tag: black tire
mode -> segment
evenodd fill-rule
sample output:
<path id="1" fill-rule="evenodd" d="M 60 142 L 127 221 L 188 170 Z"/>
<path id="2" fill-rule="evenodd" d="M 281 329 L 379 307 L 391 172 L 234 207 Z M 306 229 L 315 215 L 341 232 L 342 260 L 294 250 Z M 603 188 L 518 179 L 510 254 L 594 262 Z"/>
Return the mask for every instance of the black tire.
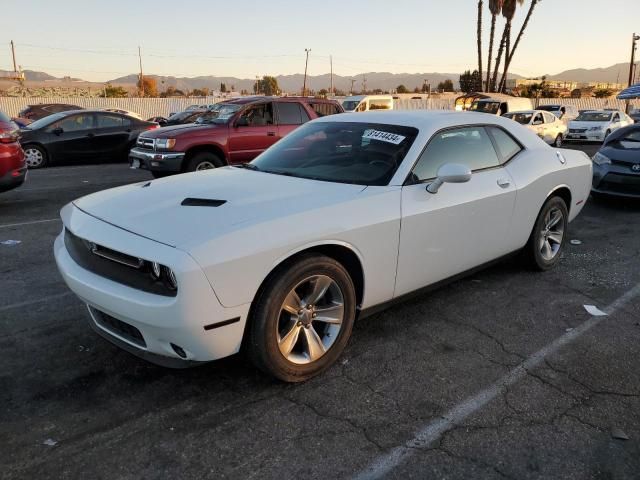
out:
<path id="1" fill-rule="evenodd" d="M 528 241 L 522 253 L 526 264 L 535 270 L 544 271 L 554 268 L 560 260 L 561 254 L 566 242 L 568 231 L 568 210 L 565 202 L 561 197 L 553 196 L 546 201 L 539 213 Z M 561 224 L 563 235 L 557 251 L 551 259 L 545 259 L 541 250 L 541 245 L 540 245 L 542 233 L 545 229 L 545 218 L 549 212 L 555 209 L 559 210 L 562 214 Z"/>
<path id="2" fill-rule="evenodd" d="M 561 148 L 563 141 L 563 139 L 562 134 L 558 134 L 554 142 L 554 147 L 559 148 Z"/>
<path id="3" fill-rule="evenodd" d="M 152 176 L 156 179 L 163 178 L 172 175 L 172 172 L 171 172 L 152 171 L 151 172 Z"/>
<path id="4" fill-rule="evenodd" d="M 224 161 L 217 155 L 211 152 L 202 152 L 194 154 L 188 161 L 186 165 L 185 171 L 190 172 L 204 170 L 224 166 Z"/>
<path id="5" fill-rule="evenodd" d="M 308 254 L 300 257 L 279 267 L 265 282 L 253 303 L 246 345 L 250 359 L 261 370 L 285 382 L 302 382 L 322 373 L 336 361 L 344 349 L 350 337 L 356 313 L 356 296 L 353 282 L 345 268 L 337 261 L 324 255 Z M 286 358 L 278 346 L 279 326 L 287 313 L 281 310 L 284 300 L 294 288 L 306 279 L 315 275 L 328 276 L 339 288 L 343 297 L 344 315 L 340 329 L 332 343 L 325 353 L 316 360 L 303 364 L 295 363 Z M 305 334 L 297 342 L 306 342 Z"/>
<path id="6" fill-rule="evenodd" d="M 605 139 L 611 134 L 611 130 L 607 129 L 609 130 L 606 130 L 605 135 L 603 141 L 603 142 L 607 140 Z"/>
<path id="7" fill-rule="evenodd" d="M 38 152 L 42 159 L 39 164 L 34 164 L 32 161 L 30 165 L 27 160 L 28 169 L 36 169 L 46 167 L 49 161 L 47 151 L 43 147 L 39 145 L 32 144 L 23 146 L 23 149 L 26 155 L 31 150 Z"/>

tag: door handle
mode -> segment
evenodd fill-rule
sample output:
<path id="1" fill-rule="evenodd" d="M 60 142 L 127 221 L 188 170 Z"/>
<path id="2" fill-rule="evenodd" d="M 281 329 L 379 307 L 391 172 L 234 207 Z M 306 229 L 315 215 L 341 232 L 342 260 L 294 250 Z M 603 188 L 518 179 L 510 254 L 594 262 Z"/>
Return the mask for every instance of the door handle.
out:
<path id="1" fill-rule="evenodd" d="M 497 180 L 497 184 L 502 188 L 506 188 L 510 186 L 510 182 L 508 179 L 504 178 L 501 178 Z"/>
<path id="2" fill-rule="evenodd" d="M 270 131 L 272 132 L 267 132 L 267 136 L 275 136 L 276 134 L 277 133 Z"/>

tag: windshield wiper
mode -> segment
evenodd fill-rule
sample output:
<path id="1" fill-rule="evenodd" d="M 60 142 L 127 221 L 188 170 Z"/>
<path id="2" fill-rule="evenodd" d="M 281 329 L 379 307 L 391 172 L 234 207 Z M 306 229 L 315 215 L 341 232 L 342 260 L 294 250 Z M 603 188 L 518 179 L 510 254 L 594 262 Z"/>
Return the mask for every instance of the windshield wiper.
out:
<path id="1" fill-rule="evenodd" d="M 242 163 L 244 164 L 239 164 L 233 165 L 231 166 L 238 168 L 242 168 L 251 170 L 256 171 L 260 171 L 259 167 L 256 166 L 256 165 L 248 163 Z"/>

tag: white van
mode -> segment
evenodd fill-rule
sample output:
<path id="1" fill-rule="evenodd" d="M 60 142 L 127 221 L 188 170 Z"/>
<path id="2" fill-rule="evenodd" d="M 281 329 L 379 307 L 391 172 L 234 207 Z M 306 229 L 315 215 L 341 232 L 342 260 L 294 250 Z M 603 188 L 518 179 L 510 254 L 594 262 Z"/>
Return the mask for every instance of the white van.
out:
<path id="1" fill-rule="evenodd" d="M 533 110 L 534 108 L 531 99 L 520 97 L 513 97 L 506 95 L 496 95 L 490 98 L 478 99 L 473 102 L 469 110 L 483 113 L 487 113 L 500 116 L 510 112 L 528 110 Z"/>
<path id="2" fill-rule="evenodd" d="M 393 110 L 394 104 L 392 95 L 357 95 L 344 98 L 342 105 L 345 111 L 346 112 L 360 112 L 372 110 Z"/>
<path id="3" fill-rule="evenodd" d="M 572 105 L 560 104 L 549 104 L 547 105 L 539 105 L 537 109 L 550 112 L 560 119 L 567 123 L 575 119 L 579 114 L 577 107 Z"/>

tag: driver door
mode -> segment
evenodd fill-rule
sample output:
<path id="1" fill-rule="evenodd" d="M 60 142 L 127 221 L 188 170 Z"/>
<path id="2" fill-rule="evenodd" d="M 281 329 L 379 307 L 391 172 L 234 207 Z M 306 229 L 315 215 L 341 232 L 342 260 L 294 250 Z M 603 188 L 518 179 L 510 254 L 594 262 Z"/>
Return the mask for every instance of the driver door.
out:
<path id="1" fill-rule="evenodd" d="M 496 127 L 471 126 L 444 130 L 434 136 L 414 167 L 410 184 L 402 187 L 402 216 L 395 296 L 402 295 L 461 273 L 509 253 L 510 248 L 509 233 L 516 192 L 512 179 L 503 164 L 517 154 L 521 149 L 520 145 L 504 131 Z M 468 166 L 473 172 L 468 183 L 444 183 L 435 194 L 427 192 L 426 186 L 434 180 L 440 167 L 446 163 L 456 163 Z"/>
<path id="2" fill-rule="evenodd" d="M 92 156 L 94 147 L 95 125 L 95 119 L 93 113 L 81 113 L 68 116 L 58 121 L 47 127 L 46 131 L 49 141 L 47 147 L 50 154 L 58 160 L 87 158 Z"/>
<path id="3" fill-rule="evenodd" d="M 231 163 L 244 163 L 252 160 L 279 139 L 278 128 L 275 122 L 274 117 L 273 102 L 267 102 L 252 105 L 245 109 L 235 121 L 231 129 L 229 139 L 229 155 Z"/>

